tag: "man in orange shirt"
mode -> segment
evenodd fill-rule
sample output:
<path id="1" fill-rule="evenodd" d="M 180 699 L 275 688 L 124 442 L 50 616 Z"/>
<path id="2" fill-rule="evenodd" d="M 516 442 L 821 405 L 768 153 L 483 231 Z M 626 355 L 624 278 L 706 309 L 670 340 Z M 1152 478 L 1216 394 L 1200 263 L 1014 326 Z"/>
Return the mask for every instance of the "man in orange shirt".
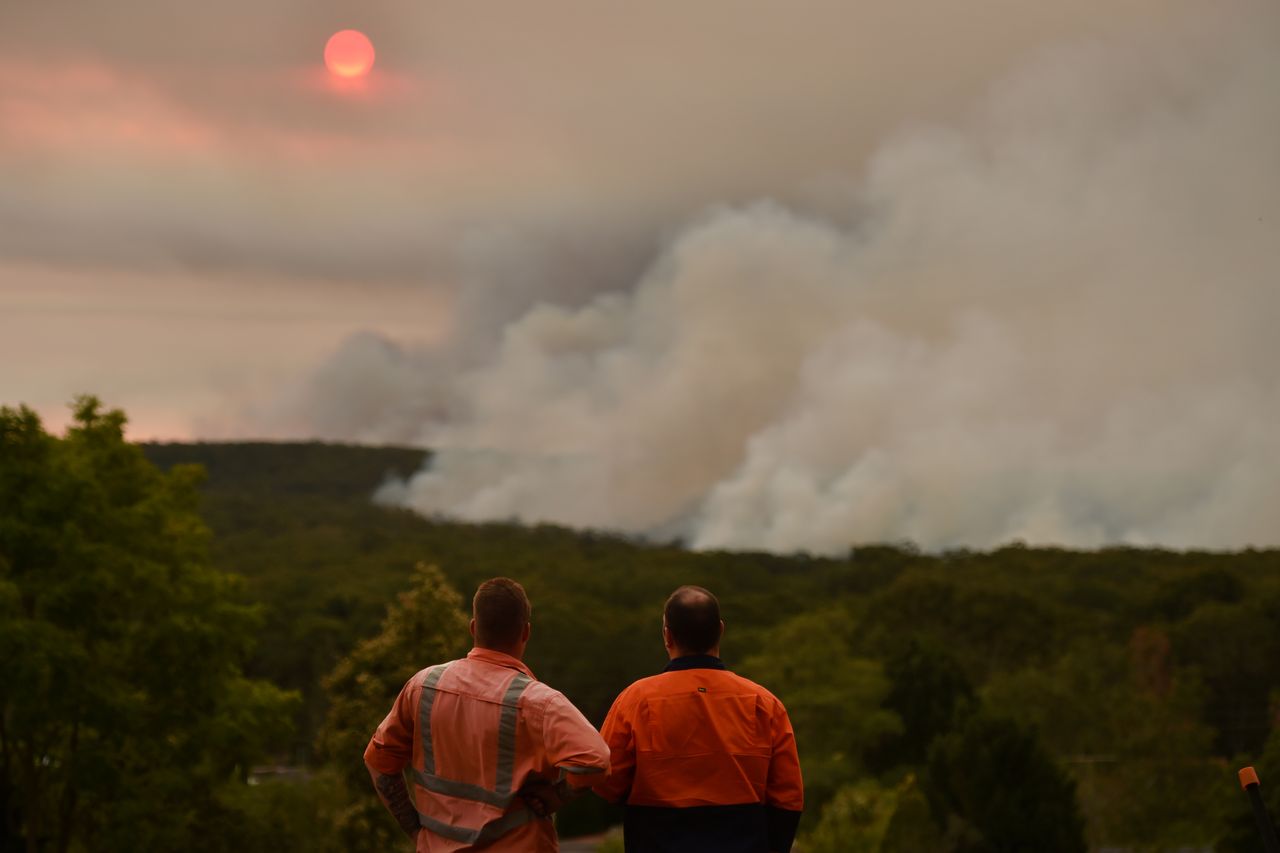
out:
<path id="1" fill-rule="evenodd" d="M 593 787 L 606 800 L 625 803 L 624 842 L 627 853 L 787 853 L 791 848 L 803 806 L 803 784 L 793 731 L 784 706 L 768 690 L 727 670 L 718 653 L 724 626 L 715 596 L 699 586 L 678 588 L 665 603 L 663 635 L 670 662 L 663 673 L 636 681 L 616 698 L 601 731 L 611 750 L 612 773 Z"/>
<path id="2" fill-rule="evenodd" d="M 558 841 L 552 821 L 534 816 L 524 797 L 543 815 L 548 801 L 557 804 L 584 790 L 608 772 L 608 748 L 598 733 L 564 695 L 536 680 L 522 659 L 530 634 L 530 604 L 522 586 L 511 579 L 498 578 L 482 583 L 474 596 L 470 629 L 476 645 L 464 659 L 428 667 L 409 679 L 363 754 L 380 798 L 422 853 L 445 851 L 557 851 Z M 404 770 L 413 768 L 413 796 L 405 785 Z"/>

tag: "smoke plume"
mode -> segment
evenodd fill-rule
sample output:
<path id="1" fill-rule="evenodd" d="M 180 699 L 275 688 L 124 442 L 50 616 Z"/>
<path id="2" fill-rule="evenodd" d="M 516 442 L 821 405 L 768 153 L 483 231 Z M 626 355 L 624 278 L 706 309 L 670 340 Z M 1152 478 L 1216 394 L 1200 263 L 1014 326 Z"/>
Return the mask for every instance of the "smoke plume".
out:
<path id="1" fill-rule="evenodd" d="M 504 324 L 489 351 L 449 363 L 447 413 L 426 421 L 416 438 L 438 451 L 428 469 L 383 491 L 384 500 L 467 519 L 511 518 L 685 536 L 696 546 L 837 552 L 856 542 L 909 539 L 929 548 L 993 545 L 1015 539 L 1086 547 L 1117 542 L 1212 547 L 1276 544 L 1275 507 L 1280 505 L 1280 359 L 1277 227 L 1280 223 L 1280 61 L 1275 13 L 1258 6 L 1251 18 L 1210 31 L 1172 28 L 1143 40 L 1087 41 L 1044 54 L 993 88 L 967 115 L 947 124 L 907 127 L 884 141 L 840 204 L 821 209 L 766 200 L 711 209 L 674 235 L 635 284 L 574 303 L 543 300 Z"/>

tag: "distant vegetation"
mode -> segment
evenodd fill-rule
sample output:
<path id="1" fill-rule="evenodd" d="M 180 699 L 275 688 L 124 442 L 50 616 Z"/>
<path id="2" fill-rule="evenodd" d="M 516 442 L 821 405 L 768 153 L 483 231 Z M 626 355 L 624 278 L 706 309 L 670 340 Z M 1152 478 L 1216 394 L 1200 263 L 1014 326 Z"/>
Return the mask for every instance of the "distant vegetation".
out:
<path id="1" fill-rule="evenodd" d="M 158 664 L 136 667 L 145 707 L 175 726 L 194 701 L 222 739 L 217 753 L 176 752 L 164 775 L 93 777 L 98 787 L 127 784 L 131 821 L 179 805 L 206 823 L 184 850 L 386 850 L 393 830 L 360 777 L 359 750 L 409 672 L 465 648 L 455 614 L 480 579 L 504 573 L 524 582 L 535 605 L 529 665 L 598 723 L 625 684 L 661 669 L 660 606 L 667 593 L 682 582 L 704 584 L 720 596 L 727 626 L 724 655 L 731 667 L 764 683 L 786 702 L 796 727 L 810 798 L 802 831 L 805 851 L 1071 851 L 1107 847 L 1142 851 L 1206 845 L 1225 852 L 1257 849 L 1246 804 L 1234 782 L 1234 768 L 1255 762 L 1270 793 L 1280 785 L 1280 551 L 1208 553 L 1119 548 L 1090 552 L 1011 546 L 991 552 L 924 554 L 905 544 L 857 546 L 841 557 L 688 551 L 677 544 L 643 544 L 618 535 L 515 524 L 461 524 L 374 505 L 369 497 L 388 474 L 410 474 L 426 459 L 423 451 L 302 444 L 146 445 L 141 452 L 169 475 L 146 473 L 100 412 L 66 439 L 38 436 L 27 413 L 5 409 L 0 421 L 0 629 L 3 693 L 6 839 L 0 849 L 20 849 L 36 799 L 19 771 L 20 745 L 11 724 L 61 688 L 48 680 L 60 671 L 89 680 L 104 670 L 124 691 L 135 665 L 111 660 L 111 636 L 57 622 L 59 609 L 28 604 L 47 593 L 52 568 L 107 591 L 156 571 L 124 558 L 139 541 L 154 566 L 187 565 L 174 583 L 205 583 L 191 469 L 193 462 L 208 471 L 198 509 L 211 530 L 207 565 L 244 581 L 221 580 L 209 604 L 161 591 L 139 598 L 136 620 L 159 623 L 154 642 L 172 643 L 150 608 L 179 608 L 167 622 L 213 619 L 205 645 L 175 644 Z M 91 480 L 114 496 L 91 505 L 105 512 L 132 499 L 170 506 L 128 526 L 106 525 L 78 538 L 64 536 L 86 476 L 83 460 L 101 452 Z M 618 814 L 588 797 L 560 818 L 562 834 L 598 829 Z M 79 650 L 63 661 L 40 638 L 47 622 Z M 124 713 L 91 722 L 96 744 L 120 725 L 144 725 Z M 53 799 L 39 813 L 45 839 L 62 814 Z M 84 800 L 73 807 L 86 832 L 102 824 Z M 281 781 L 247 773 L 250 762 L 279 765 Z M 57 495 L 33 504 L 30 491 L 46 479 Z M 146 685 L 201 680 L 201 691 Z M 41 453 L 71 460 L 39 469 Z M 45 553 L 26 545 L 41 527 Z"/>

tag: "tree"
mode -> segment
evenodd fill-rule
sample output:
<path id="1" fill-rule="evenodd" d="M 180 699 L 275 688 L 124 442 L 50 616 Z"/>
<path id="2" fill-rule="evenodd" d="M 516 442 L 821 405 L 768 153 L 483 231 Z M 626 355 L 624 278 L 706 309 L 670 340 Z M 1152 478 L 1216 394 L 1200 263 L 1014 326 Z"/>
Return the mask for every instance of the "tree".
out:
<path id="1" fill-rule="evenodd" d="M 403 835 L 374 792 L 362 756 L 371 735 L 387 714 L 403 685 L 422 667 L 452 659 L 466 648 L 468 629 L 461 598 L 436 567 L 420 564 L 415 571 L 413 586 L 390 607 L 379 634 L 358 644 L 349 656 L 340 661 L 323 685 L 329 698 L 329 711 L 320 735 L 320 752 L 341 788 L 346 806 L 333 816 L 334 829 L 344 851 L 385 851 L 403 844 Z"/>
<path id="2" fill-rule="evenodd" d="M 1211 846 L 1220 831 L 1221 803 L 1233 795 L 1230 785 L 1223 785 L 1221 765 L 1212 759 L 1213 730 L 1197 718 L 1203 691 L 1195 673 L 1170 669 L 1169 643 L 1163 633 L 1148 626 L 1133 631 L 1129 650 L 1084 638 L 1051 666 L 1030 668 L 996 677 L 983 690 L 988 706 L 1041 733 L 1042 745 L 1070 767 L 1078 783 L 1077 795 L 1088 824 L 1088 841 L 1093 848 L 1172 849 Z"/>
<path id="3" fill-rule="evenodd" d="M 816 853 L 879 853 L 885 834 L 897 808 L 899 791 L 895 789 L 884 789 L 872 780 L 866 779 L 857 783 L 841 787 L 831 799 L 822 807 L 820 820 L 814 831 L 804 838 L 804 849 Z"/>
<path id="4" fill-rule="evenodd" d="M 853 642 L 859 652 L 879 659 L 897 654 L 911 637 L 929 646 L 945 648 L 961 666 L 971 683 L 980 684 L 993 672 L 1051 660 L 1059 646 L 1062 620 L 1049 603 L 1026 592 L 1026 584 L 990 583 L 975 578 L 945 577 L 919 570 L 906 573 L 870 598 Z"/>
<path id="5" fill-rule="evenodd" d="M 929 753 L 928 772 L 935 814 L 949 815 L 949 832 L 956 840 L 955 849 L 964 853 L 1016 853 L 1033 850 L 1049 853 L 1085 853 L 1084 824 L 1076 802 L 1074 782 L 1057 766 L 1031 730 L 982 710 L 971 714 L 954 731 L 936 739 Z"/>
<path id="6" fill-rule="evenodd" d="M 1206 690 L 1203 718 L 1216 730 L 1215 749 L 1224 757 L 1244 753 L 1255 754 L 1261 750 L 1269 734 L 1269 698 L 1272 690 L 1280 685 L 1280 638 L 1272 614 L 1252 603 L 1233 605 L 1211 602 L 1199 607 L 1171 630 L 1173 647 L 1179 663 L 1199 670 Z"/>
<path id="7" fill-rule="evenodd" d="M 880 707 L 889 686 L 878 663 L 853 657 L 846 639 L 850 631 L 848 614 L 838 607 L 794 616 L 768 633 L 759 652 L 743 661 L 741 672 L 774 692 L 783 702 L 794 727 L 805 778 L 807 815 L 816 815 L 817 808 L 839 788 L 856 780 L 863 771 L 864 755 L 871 746 L 902 730 L 898 717 Z"/>
<path id="8" fill-rule="evenodd" d="M 844 787 L 822 808 L 820 822 L 813 832 L 804 838 L 804 849 L 810 853 L 915 853 L 928 850 L 943 853 L 948 847 L 934 823 L 914 775 L 907 774 L 895 788 L 886 789 L 869 779 Z"/>
<path id="9" fill-rule="evenodd" d="M 1207 567 L 1188 575 L 1170 579 L 1154 597 L 1152 607 L 1165 621 L 1174 622 L 1184 619 L 1198 607 L 1209 602 L 1235 604 L 1245 597 L 1244 586 L 1239 577 L 1224 567 Z"/>
<path id="10" fill-rule="evenodd" d="M 1233 763 L 1228 772 L 1222 772 L 1218 781 L 1222 788 L 1231 790 L 1232 798 L 1225 812 L 1226 833 L 1218 840 L 1213 849 L 1222 853 L 1254 853 L 1261 848 L 1259 830 L 1247 796 L 1236 783 L 1235 772 L 1237 766 Z M 1273 729 L 1260 754 L 1253 756 L 1251 760 L 1241 760 L 1236 764 L 1255 767 L 1258 774 L 1264 803 L 1273 821 L 1280 815 L 1280 729 Z"/>
<path id="11" fill-rule="evenodd" d="M 0 760 L 6 845 L 23 844 L 28 851 L 81 849 L 76 840 L 92 837 L 94 850 L 211 849 L 210 826 L 226 813 L 215 792 L 238 779 L 286 733 L 291 697 L 269 684 L 244 678 L 241 667 L 251 647 L 257 619 L 253 609 L 238 602 L 237 580 L 208 566 L 206 530 L 197 512 L 200 469 L 182 466 L 162 475 L 123 437 L 124 413 L 102 410 L 96 398 L 77 400 L 73 424 L 63 439 L 48 434 L 32 410 L 0 407 L 0 685 Z"/>
<path id="12" fill-rule="evenodd" d="M 901 765 L 920 766 L 925 762 L 929 747 L 934 738 L 950 729 L 958 712 L 974 701 L 974 691 L 959 664 L 942 649 L 912 639 L 885 661 L 884 669 L 891 686 L 884 705 L 902 720 L 902 732 L 889 737 L 871 751 L 868 760 L 873 769 L 884 770 Z"/>

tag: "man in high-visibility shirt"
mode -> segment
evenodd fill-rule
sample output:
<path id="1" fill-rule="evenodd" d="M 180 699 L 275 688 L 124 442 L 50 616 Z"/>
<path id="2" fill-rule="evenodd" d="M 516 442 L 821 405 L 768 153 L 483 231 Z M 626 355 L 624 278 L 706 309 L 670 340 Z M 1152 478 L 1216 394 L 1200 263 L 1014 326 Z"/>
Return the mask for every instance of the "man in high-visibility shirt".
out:
<path id="1" fill-rule="evenodd" d="M 530 604 L 522 586 L 511 579 L 498 578 L 482 583 L 475 594 L 470 628 L 475 646 L 464 659 L 428 667 L 409 679 L 363 754 L 380 797 L 421 853 L 445 851 L 557 851 L 559 843 L 551 820 L 534 816 L 525 798 L 544 815 L 548 802 L 560 804 L 607 774 L 609 750 L 597 731 L 563 694 L 536 680 L 522 659 L 530 634 Z M 415 784 L 412 798 L 405 783 L 404 770 L 411 765 Z"/>
<path id="2" fill-rule="evenodd" d="M 794 734 L 784 705 L 766 689 L 728 670 L 718 656 L 724 625 L 715 596 L 699 586 L 677 588 L 664 606 L 663 637 L 670 661 L 663 673 L 636 681 L 618 696 L 608 714 L 602 732 L 611 749 L 611 774 L 592 788 L 607 801 L 625 803 L 624 843 L 627 853 L 757 853 L 790 851 L 803 806 L 803 785 Z"/>

